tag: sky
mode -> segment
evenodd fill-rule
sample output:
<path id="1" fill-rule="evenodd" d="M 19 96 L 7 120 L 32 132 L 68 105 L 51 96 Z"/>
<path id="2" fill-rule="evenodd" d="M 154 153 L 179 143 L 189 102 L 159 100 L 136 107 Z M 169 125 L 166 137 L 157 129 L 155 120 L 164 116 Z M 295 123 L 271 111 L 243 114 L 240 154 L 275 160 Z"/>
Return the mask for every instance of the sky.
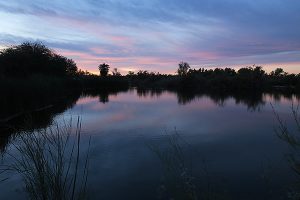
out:
<path id="1" fill-rule="evenodd" d="M 11 0 L 0 0 L 0 49 L 27 41 L 37 41 L 42 42 L 60 54 L 75 60 L 79 68 L 94 73 L 98 73 L 98 65 L 104 62 L 110 64 L 111 68 L 118 68 L 124 75 L 129 71 L 146 70 L 164 73 L 175 73 L 179 62 L 184 61 L 189 63 L 192 68 L 237 67 L 260 65 L 268 72 L 280 66 L 290 73 L 300 73 L 300 1 L 295 0 L 148 0 Z"/>

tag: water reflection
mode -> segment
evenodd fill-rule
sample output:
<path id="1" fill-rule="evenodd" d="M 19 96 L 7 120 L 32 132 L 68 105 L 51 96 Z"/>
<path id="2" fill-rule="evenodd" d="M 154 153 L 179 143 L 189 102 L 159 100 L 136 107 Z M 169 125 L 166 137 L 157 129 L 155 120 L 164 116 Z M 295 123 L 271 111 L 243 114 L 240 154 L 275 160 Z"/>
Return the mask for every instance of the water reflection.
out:
<path id="1" fill-rule="evenodd" d="M 140 88 L 136 88 L 137 95 L 140 97 L 144 97 L 145 98 L 150 97 L 152 98 L 157 97 L 157 98 L 161 96 L 165 91 L 164 90 L 156 89 L 148 89 Z"/>
<path id="2" fill-rule="evenodd" d="M 128 89 L 126 88 L 124 89 L 113 89 L 103 90 L 105 89 L 99 90 L 87 90 L 83 92 L 82 93 L 81 97 L 98 97 L 100 102 L 104 104 L 109 102 L 109 97 L 111 96 L 115 96 L 119 93 L 128 91 Z"/>
<path id="3" fill-rule="evenodd" d="M 182 91 L 167 91 L 173 93 L 177 95 L 178 104 L 185 105 L 190 103 L 195 100 L 200 99 L 203 97 L 209 97 L 216 105 L 220 106 L 224 106 L 226 101 L 232 98 L 235 99 L 236 104 L 243 104 L 247 106 L 248 110 L 254 111 L 258 110 L 265 105 L 265 100 L 266 102 L 265 96 L 272 96 L 275 100 L 280 101 L 282 97 L 290 100 L 296 96 L 298 100 L 300 96 L 293 93 L 268 93 L 246 92 L 236 92 L 232 93 L 226 92 L 204 92 L 198 93 L 200 92 Z M 137 95 L 142 98 L 150 98 L 159 97 L 167 92 L 166 90 L 157 90 L 141 89 L 137 89 Z"/>
<path id="4" fill-rule="evenodd" d="M 132 93 L 136 92 L 137 96 L 142 99 L 152 99 L 159 98 L 163 95 L 167 96 L 174 94 L 176 97 L 179 105 L 186 105 L 203 98 L 209 98 L 216 106 L 224 107 L 227 101 L 234 100 L 236 105 L 246 105 L 248 111 L 260 111 L 268 101 L 280 102 L 285 101 L 289 102 L 292 101 L 299 101 L 300 95 L 286 92 L 270 93 L 253 93 L 249 92 L 231 93 L 214 92 L 206 93 L 208 92 L 199 93 L 183 91 L 154 90 L 135 88 L 137 89 L 107 90 L 90 90 L 69 94 L 62 98 L 57 98 L 53 101 L 46 98 L 40 99 L 37 97 L 22 97 L 22 99 L 16 97 L 6 96 L 0 99 L 0 107 L 1 111 L 0 116 L 0 128 L 1 132 L 0 145 L 0 149 L 3 151 L 6 145 L 9 141 L 12 135 L 22 130 L 44 128 L 48 126 L 52 123 L 54 117 L 63 113 L 74 106 L 80 97 L 82 98 L 87 97 L 98 97 L 100 103 L 104 104 L 109 103 L 110 99 L 115 97 L 122 92 Z"/>
<path id="5" fill-rule="evenodd" d="M 196 151 L 184 147 L 185 159 L 192 162 L 193 175 L 183 176 L 183 180 L 187 180 L 192 177 L 198 177 L 199 182 L 206 180 L 202 173 L 204 159 L 211 174 L 210 178 L 222 180 L 222 186 L 217 188 L 232 191 L 231 199 L 266 199 L 267 191 L 261 177 L 266 174 L 275 180 L 268 185 L 274 192 L 271 197 L 281 197 L 287 193 L 281 186 L 290 183 L 289 170 L 285 162 L 282 162 L 281 156 L 285 150 L 280 144 L 273 132 L 274 118 L 269 102 L 276 104 L 280 113 L 284 116 L 287 121 L 292 121 L 286 114 L 292 101 L 299 101 L 299 96 L 294 94 L 230 93 L 189 93 L 181 91 L 149 90 L 132 89 L 117 91 L 86 91 L 75 95 L 71 98 L 62 100 L 62 104 L 55 104 L 50 108 L 43 111 L 33 112 L 31 129 L 38 129 L 50 125 L 54 119 L 58 121 L 69 115 L 82 115 L 83 137 L 92 135 L 91 156 L 91 163 L 88 192 L 92 199 L 157 199 L 157 188 L 161 183 L 161 177 L 164 177 L 160 163 L 156 156 L 151 152 L 145 143 L 155 143 L 159 145 L 166 145 L 166 139 L 163 135 L 164 130 L 177 130 Z M 16 127 L 7 134 L 17 136 L 17 127 L 23 127 L 25 122 L 20 118 L 6 123 L 6 127 Z M 270 161 L 271 165 L 277 167 L 274 171 L 266 173 L 262 167 L 266 160 Z M 9 186 L 17 184 L 11 180 L 11 184 L 2 187 L 3 191 L 10 190 Z M 181 167 L 177 176 L 184 172 Z M 6 141 L 4 146 L 11 142 Z"/>
<path id="6" fill-rule="evenodd" d="M 0 123 L 0 129 L 1 133 L 0 142 L 0 147 L 1 151 L 4 151 L 6 146 L 15 135 L 21 131 L 40 129 L 48 127 L 52 123 L 54 118 L 58 115 L 64 113 L 68 109 L 72 108 L 80 97 L 80 93 L 73 93 L 62 98 L 51 102 L 47 101 L 43 101 L 37 97 L 24 100 L 32 102 L 27 106 L 23 104 L 16 113 L 12 113 L 12 112 L 16 106 L 14 101 L 10 103 L 6 98 L 5 104 L 1 104 L 2 117 L 3 117 Z M 15 116 L 8 120 L 11 116 Z M 30 105 L 35 105 L 34 107 Z"/>

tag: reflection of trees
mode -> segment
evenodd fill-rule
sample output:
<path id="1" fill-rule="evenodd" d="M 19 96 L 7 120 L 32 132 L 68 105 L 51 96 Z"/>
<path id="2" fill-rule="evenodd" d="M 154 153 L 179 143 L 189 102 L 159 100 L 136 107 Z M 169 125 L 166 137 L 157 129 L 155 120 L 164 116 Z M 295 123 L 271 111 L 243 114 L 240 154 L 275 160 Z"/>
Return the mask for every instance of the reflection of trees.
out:
<path id="1" fill-rule="evenodd" d="M 210 93 L 212 94 L 208 94 L 209 98 L 217 105 L 221 107 L 225 106 L 225 103 L 228 98 L 229 98 L 231 97 L 227 94 L 221 93 Z"/>
<path id="2" fill-rule="evenodd" d="M 137 88 L 136 91 L 137 91 L 137 95 L 140 97 L 145 97 L 143 98 L 150 97 L 158 97 L 162 95 L 164 91 L 160 89 L 151 89 Z"/>
<path id="3" fill-rule="evenodd" d="M 183 105 L 190 103 L 198 96 L 194 93 L 179 91 L 175 94 L 177 94 L 178 104 Z"/>
<path id="4" fill-rule="evenodd" d="M 25 94 L 21 97 L 10 94 L 3 94 L 0 100 L 0 107 L 1 111 L 0 116 L 0 120 L 12 115 L 18 112 L 18 116 L 7 122 L 0 121 L 0 147 L 3 151 L 6 145 L 10 140 L 14 134 L 20 132 L 20 130 L 29 129 L 33 130 L 48 127 L 52 122 L 53 118 L 57 115 L 74 106 L 80 96 L 87 96 L 98 97 L 101 103 L 109 103 L 109 96 L 116 95 L 120 92 L 127 91 L 129 90 L 125 88 L 123 89 L 113 89 L 91 90 L 86 90 L 82 92 L 78 92 L 58 98 L 53 95 L 47 95 L 43 93 L 39 95 L 35 95 L 28 94 L 28 96 L 24 96 Z M 172 90 L 171 92 L 176 93 L 178 102 L 178 104 L 183 105 L 191 103 L 194 100 L 205 96 L 210 98 L 217 106 L 224 106 L 227 100 L 234 99 L 236 104 L 246 105 L 249 111 L 259 111 L 266 102 L 264 93 L 226 92 L 193 92 L 181 90 Z M 144 98 L 150 97 L 151 98 L 157 98 L 167 91 L 165 90 L 150 90 L 136 88 L 137 96 Z M 300 96 L 297 94 L 289 92 L 277 92 L 275 93 L 268 93 L 267 95 L 272 98 L 279 101 L 282 97 L 290 100 L 295 98 L 299 100 Z"/>
<path id="5" fill-rule="evenodd" d="M 278 92 L 273 92 L 269 94 L 271 98 L 272 97 L 273 98 L 275 102 L 279 102 L 283 99 L 281 98 L 285 98 L 291 100 L 294 98 L 295 98 L 295 100 L 299 101 L 300 99 L 300 95 L 299 93 L 289 92 L 291 91 L 280 92 L 276 91 Z"/>
<path id="6" fill-rule="evenodd" d="M 19 108 L 21 112 L 14 118 L 8 121 L 0 123 L 0 130 L 1 134 L 0 141 L 0 149 L 3 151 L 8 143 L 14 136 L 17 133 L 21 131 L 27 131 L 45 128 L 49 126 L 53 122 L 53 118 L 59 114 L 63 113 L 66 110 L 74 106 L 76 102 L 80 96 L 80 92 L 68 95 L 61 99 L 52 102 L 48 101 L 42 101 L 44 100 L 37 97 L 28 99 L 28 98 L 21 99 L 24 101 L 31 101 L 31 104 L 37 104 L 41 109 L 36 108 L 34 109 L 30 106 L 25 108 L 25 104 L 19 102 L 18 106 L 19 105 L 23 105 Z M 9 101 L 5 99 L 6 105 L 1 104 L 1 107 L 5 108 L 6 113 L 8 114 L 10 110 L 14 110 L 15 104 L 16 102 L 9 103 Z M 46 107 L 50 104 L 51 106 Z"/>
<path id="7" fill-rule="evenodd" d="M 263 97 L 263 93 L 253 93 L 245 94 L 241 93 L 241 94 L 238 93 L 233 96 L 235 100 L 236 104 L 243 104 L 247 106 L 248 110 L 253 111 L 258 111 L 262 108 L 261 107 L 265 105 L 265 101 Z"/>
<path id="8" fill-rule="evenodd" d="M 243 104 L 247 106 L 249 110 L 259 110 L 260 106 L 264 105 L 265 103 L 263 99 L 263 94 L 261 93 L 246 93 L 248 94 L 242 93 L 235 93 L 215 92 L 206 92 L 200 93 L 186 92 L 178 91 L 180 92 L 176 92 L 178 100 L 178 104 L 184 105 L 190 103 L 195 99 L 200 98 L 204 96 L 208 96 L 216 105 L 223 107 L 228 99 L 233 98 L 235 99 L 236 104 Z"/>
<path id="9" fill-rule="evenodd" d="M 0 150 L 4 151 L 6 146 L 16 133 L 23 131 L 42 129 L 47 127 L 52 124 L 54 117 L 64 112 L 68 109 L 73 107 L 76 103 L 80 96 L 90 96 L 99 97 L 99 102 L 105 103 L 109 102 L 109 96 L 113 95 L 117 95 L 117 93 L 123 91 L 128 91 L 125 89 L 112 89 L 108 90 L 89 90 L 82 92 L 74 92 L 64 96 L 52 97 L 55 95 L 48 95 L 44 92 L 42 92 L 38 95 L 33 95 L 29 94 L 26 96 L 18 97 L 20 96 L 14 96 L 13 94 L 3 95 L 3 98 L 0 98 L 0 106 L 1 110 L 0 119 L 4 121 L 0 122 Z M 11 119 L 6 121 L 10 116 L 16 116 Z"/>
<path id="10" fill-rule="evenodd" d="M 204 96 L 208 97 L 217 105 L 222 107 L 225 106 L 226 101 L 230 99 L 234 99 L 236 104 L 241 104 L 247 106 L 248 111 L 258 111 L 266 104 L 265 95 L 266 94 L 272 97 L 276 100 L 281 100 L 281 98 L 286 98 L 290 100 L 293 98 L 300 99 L 300 95 L 294 93 L 288 92 L 265 93 L 259 92 L 241 92 L 235 91 L 237 92 L 215 91 L 211 91 L 195 92 L 188 90 L 187 91 L 183 90 L 167 90 L 170 92 L 176 93 L 178 104 L 183 105 L 189 104 L 196 99 L 202 98 Z M 149 97 L 158 97 L 163 94 L 166 90 L 159 90 L 145 89 L 137 88 L 137 95 L 144 98 Z"/>
<path id="11" fill-rule="evenodd" d="M 285 98 L 290 99 L 295 98 L 300 100 L 300 96 L 294 93 L 286 92 L 267 93 L 257 92 L 228 92 L 224 91 L 220 92 L 219 91 L 201 92 L 193 92 L 189 90 L 188 91 L 180 90 L 170 90 L 154 89 L 136 88 L 137 95 L 142 98 L 156 98 L 161 96 L 165 91 L 176 93 L 178 104 L 183 105 L 189 104 L 196 99 L 202 98 L 204 96 L 208 97 L 217 105 L 222 107 L 225 106 L 226 101 L 230 99 L 234 99 L 236 104 L 241 104 L 247 106 L 248 111 L 258 111 L 266 104 L 265 99 L 265 93 L 272 97 L 276 100 L 281 100 L 281 98 Z M 84 94 L 90 96 L 99 97 L 99 102 L 105 103 L 109 102 L 109 96 L 113 95 L 117 95 L 118 92 L 124 91 L 128 91 L 127 89 L 119 90 L 107 90 L 89 91 Z"/>
<path id="12" fill-rule="evenodd" d="M 84 91 L 82 94 L 82 96 L 94 97 L 98 97 L 100 102 L 104 104 L 109 102 L 109 97 L 111 96 L 115 96 L 120 92 L 128 91 L 128 89 L 126 88 L 122 89 L 108 89 L 92 90 Z"/>
<path id="13" fill-rule="evenodd" d="M 99 94 L 99 102 L 103 103 L 104 104 L 109 102 L 109 94 L 107 93 L 101 93 L 103 94 Z"/>

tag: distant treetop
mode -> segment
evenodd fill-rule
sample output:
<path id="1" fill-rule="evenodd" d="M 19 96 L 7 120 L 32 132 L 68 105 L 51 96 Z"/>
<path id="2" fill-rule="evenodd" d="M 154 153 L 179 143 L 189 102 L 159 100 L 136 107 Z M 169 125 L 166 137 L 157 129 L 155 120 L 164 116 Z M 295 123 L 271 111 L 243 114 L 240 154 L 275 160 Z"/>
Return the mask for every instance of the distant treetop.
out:
<path id="1" fill-rule="evenodd" d="M 102 64 L 101 64 L 98 66 L 100 73 L 101 76 L 107 76 L 109 71 L 110 66 L 108 64 L 104 63 Z"/>
<path id="2" fill-rule="evenodd" d="M 179 76 L 186 76 L 188 72 L 189 68 L 190 70 L 190 65 L 186 62 L 181 62 L 178 64 L 178 68 L 177 73 Z"/>

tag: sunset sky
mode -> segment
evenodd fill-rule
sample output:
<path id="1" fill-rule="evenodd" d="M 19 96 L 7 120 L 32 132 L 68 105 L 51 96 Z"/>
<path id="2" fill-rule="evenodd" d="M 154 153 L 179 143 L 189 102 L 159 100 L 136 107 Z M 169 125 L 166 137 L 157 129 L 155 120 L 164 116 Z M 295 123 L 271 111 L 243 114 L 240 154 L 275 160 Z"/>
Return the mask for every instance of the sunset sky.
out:
<path id="1" fill-rule="evenodd" d="M 300 0 L 294 0 L 146 0 L 27 0 L 0 0 L 0 48 L 4 48 L 10 45 L 18 44 L 25 41 L 41 41 L 59 53 L 75 60 L 80 68 L 98 74 L 97 66 L 101 63 L 106 62 L 110 64 L 112 68 L 117 67 L 125 75 L 127 71 L 141 69 L 145 70 L 158 71 L 162 73 L 175 73 L 179 61 L 188 61 L 193 68 L 204 67 L 240 67 L 254 64 L 263 66 L 268 71 L 278 67 L 283 67 L 287 72 L 300 73 Z"/>

